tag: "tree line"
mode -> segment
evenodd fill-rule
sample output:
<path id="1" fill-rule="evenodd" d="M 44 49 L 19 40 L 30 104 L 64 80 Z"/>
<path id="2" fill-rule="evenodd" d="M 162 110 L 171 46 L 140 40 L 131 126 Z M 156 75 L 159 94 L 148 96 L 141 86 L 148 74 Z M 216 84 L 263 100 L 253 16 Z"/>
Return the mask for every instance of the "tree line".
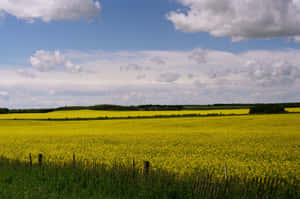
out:
<path id="1" fill-rule="evenodd" d="M 93 110 L 116 111 L 169 111 L 192 110 L 202 110 L 225 109 L 250 109 L 250 113 L 268 113 L 283 112 L 284 108 L 300 107 L 300 103 L 274 103 L 272 104 L 223 104 L 201 105 L 151 105 L 153 104 L 145 105 L 131 106 L 111 105 L 107 104 L 90 106 L 68 106 L 55 108 L 37 109 L 16 109 L 0 108 L 0 114 L 19 113 L 46 113 L 56 111 L 86 110 Z"/>

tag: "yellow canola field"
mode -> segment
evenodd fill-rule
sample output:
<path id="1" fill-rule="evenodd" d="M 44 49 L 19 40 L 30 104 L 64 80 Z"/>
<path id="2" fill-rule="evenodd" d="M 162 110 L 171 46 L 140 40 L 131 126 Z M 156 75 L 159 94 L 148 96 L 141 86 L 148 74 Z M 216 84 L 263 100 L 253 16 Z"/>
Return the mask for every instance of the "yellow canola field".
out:
<path id="1" fill-rule="evenodd" d="M 291 112 L 295 112 L 300 113 L 300 108 L 285 108 L 286 111 Z"/>
<path id="2" fill-rule="evenodd" d="M 199 114 L 203 115 L 214 114 L 221 114 L 225 115 L 238 114 L 248 114 L 250 109 L 233 109 L 231 110 L 206 110 L 194 111 L 196 110 L 190 111 L 102 111 L 90 110 L 68 111 L 56 111 L 47 113 L 17 114 L 0 114 L 0 119 L 49 119 L 47 118 L 54 119 L 64 119 L 69 118 L 67 119 L 78 118 L 87 118 L 110 117 L 124 117 L 151 116 L 159 116 L 180 115 Z"/>
<path id="3" fill-rule="evenodd" d="M 23 161 L 28 161 L 28 154 L 32 152 L 35 162 L 39 153 L 43 153 L 47 161 L 56 162 L 70 161 L 74 152 L 77 158 L 83 160 L 94 160 L 111 165 L 114 161 L 131 162 L 134 157 L 140 167 L 144 159 L 148 160 L 154 168 L 162 168 L 182 174 L 186 173 L 199 172 L 206 169 L 214 172 L 221 178 L 224 174 L 224 164 L 227 164 L 229 174 L 253 177 L 251 176 L 279 175 L 289 179 L 296 177 L 300 179 L 300 114 L 280 114 L 276 115 L 256 115 L 219 117 L 187 118 L 147 119 L 117 120 L 83 121 L 26 121 L 0 120 L 0 155 L 13 159 L 19 159 Z"/>

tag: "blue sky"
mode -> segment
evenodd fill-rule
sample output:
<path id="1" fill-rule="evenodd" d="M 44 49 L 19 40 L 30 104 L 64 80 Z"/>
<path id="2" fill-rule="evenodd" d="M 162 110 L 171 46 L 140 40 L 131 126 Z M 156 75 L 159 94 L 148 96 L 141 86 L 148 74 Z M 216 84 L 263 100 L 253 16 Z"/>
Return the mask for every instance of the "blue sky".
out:
<path id="1" fill-rule="evenodd" d="M 117 103 L 124 104 L 157 103 L 196 103 L 282 101 L 293 101 L 300 100 L 298 96 L 287 90 L 287 88 L 296 88 L 299 76 L 298 72 L 299 68 L 298 56 L 300 45 L 299 41 L 300 29 L 300 16 L 295 14 L 300 5 L 297 0 L 287 3 L 283 0 L 261 2 L 257 0 L 247 3 L 237 4 L 237 0 L 216 1 L 200 0 L 105 0 L 95 1 L 91 0 L 61 1 L 51 8 L 46 0 L 33 0 L 24 5 L 3 1 L 0 5 L 0 66 L 2 75 L 6 75 L 5 80 L 0 81 L 0 106 L 21 107 L 32 107 L 34 99 L 42 102 L 36 106 L 57 106 L 67 102 L 71 104 Z M 187 88 L 191 88 L 197 95 L 186 99 L 182 98 Z M 72 95 L 67 93 L 80 93 L 81 97 L 70 102 Z M 91 88 L 100 86 L 105 89 L 106 96 L 96 94 L 104 92 Z M 235 81 L 243 81 L 244 88 L 233 87 Z M 36 84 L 42 84 L 50 92 L 45 94 L 43 89 L 37 87 Z M 160 94 L 153 99 L 147 96 L 158 90 Z M 258 94 L 267 89 L 269 94 L 260 98 Z M 164 98 L 164 92 L 173 94 L 176 90 L 180 93 Z M 20 104 L 17 98 L 21 96 L 28 100 Z M 219 100 L 214 96 L 223 89 Z M 76 90 L 73 86 L 75 81 L 81 89 Z M 68 86 L 62 90 L 57 82 Z M 218 85 L 218 81 L 229 82 L 227 88 L 225 83 Z M 121 72 L 122 67 L 127 69 L 126 75 Z M 253 76 L 247 84 L 244 78 Z M 103 81 L 97 82 L 97 73 Z M 128 92 L 122 92 L 124 84 Z M 251 90 L 247 97 L 246 88 Z M 273 97 L 275 91 L 281 93 Z M 126 98 L 121 102 L 115 99 Z M 253 81 L 258 84 L 249 86 Z M 270 7 L 268 12 L 264 6 Z M 133 80 L 128 84 L 128 79 Z M 177 61 L 177 57 L 183 57 Z M 83 89 L 85 94 L 82 98 Z"/>
<path id="2" fill-rule="evenodd" d="M 0 58 L 2 64 L 12 64 L 19 63 L 33 54 L 38 49 L 52 50 L 61 49 L 72 49 L 81 50 L 100 49 L 109 51 L 124 50 L 189 50 L 198 47 L 206 49 L 223 50 L 233 52 L 239 52 L 254 49 L 270 49 L 299 48 L 300 44 L 292 42 L 288 43 L 286 38 L 263 40 L 259 39 L 248 41 L 233 43 L 229 37 L 216 38 L 204 32 L 196 33 L 186 33 L 176 30 L 171 22 L 166 19 L 166 14 L 171 11 L 176 9 L 183 8 L 178 2 L 165 0 L 132 0 L 128 1 L 116 0 L 101 0 L 102 9 L 100 15 L 101 19 L 90 23 L 84 20 L 76 21 L 56 21 L 48 23 L 44 23 L 39 20 L 35 23 L 31 24 L 21 20 L 16 19 L 16 17 L 9 15 L 1 22 L 1 26 L 0 49 L 1 53 Z"/>

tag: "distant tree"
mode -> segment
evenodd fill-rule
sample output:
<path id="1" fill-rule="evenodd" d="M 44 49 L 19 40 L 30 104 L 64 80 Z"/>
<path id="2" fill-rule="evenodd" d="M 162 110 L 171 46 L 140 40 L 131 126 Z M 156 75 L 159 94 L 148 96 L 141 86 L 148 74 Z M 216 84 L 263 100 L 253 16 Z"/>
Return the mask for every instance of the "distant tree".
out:
<path id="1" fill-rule="evenodd" d="M 284 106 L 280 104 L 258 104 L 250 108 L 250 114 L 254 114 L 265 113 L 265 114 L 272 113 L 284 113 L 285 111 Z"/>
<path id="2" fill-rule="evenodd" d="M 0 108 L 0 114 L 5 114 L 9 113 L 9 109 L 5 108 Z"/>

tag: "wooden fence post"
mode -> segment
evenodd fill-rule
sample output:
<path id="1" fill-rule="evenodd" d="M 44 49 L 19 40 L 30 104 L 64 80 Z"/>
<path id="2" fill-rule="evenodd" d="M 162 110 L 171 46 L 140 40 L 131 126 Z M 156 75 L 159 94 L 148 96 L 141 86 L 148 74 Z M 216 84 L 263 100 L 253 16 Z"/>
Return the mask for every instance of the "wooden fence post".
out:
<path id="1" fill-rule="evenodd" d="M 32 166 L 32 156 L 30 152 L 29 154 L 29 162 L 31 168 Z"/>
<path id="2" fill-rule="evenodd" d="M 228 177 L 227 168 L 226 162 L 224 165 L 225 173 L 225 179 L 227 182 Z"/>
<path id="3" fill-rule="evenodd" d="M 149 174 L 150 166 L 150 162 L 148 161 L 144 161 L 144 167 L 143 174 L 146 176 L 150 175 Z"/>
<path id="4" fill-rule="evenodd" d="M 133 166 L 132 164 L 133 168 L 134 170 L 136 166 L 136 165 L 134 157 L 133 159 Z"/>
<path id="5" fill-rule="evenodd" d="M 43 156 L 44 155 L 40 154 L 38 156 L 38 161 L 40 168 L 42 166 Z"/>
<path id="6" fill-rule="evenodd" d="M 225 172 L 224 179 L 225 183 L 224 181 L 225 185 L 224 186 L 224 193 L 223 198 L 226 198 L 226 195 L 228 191 L 228 182 L 229 184 L 228 179 L 227 165 L 225 162 L 224 167 Z"/>
<path id="7" fill-rule="evenodd" d="M 76 165 L 76 157 L 74 152 L 73 154 L 73 165 L 74 169 Z"/>

